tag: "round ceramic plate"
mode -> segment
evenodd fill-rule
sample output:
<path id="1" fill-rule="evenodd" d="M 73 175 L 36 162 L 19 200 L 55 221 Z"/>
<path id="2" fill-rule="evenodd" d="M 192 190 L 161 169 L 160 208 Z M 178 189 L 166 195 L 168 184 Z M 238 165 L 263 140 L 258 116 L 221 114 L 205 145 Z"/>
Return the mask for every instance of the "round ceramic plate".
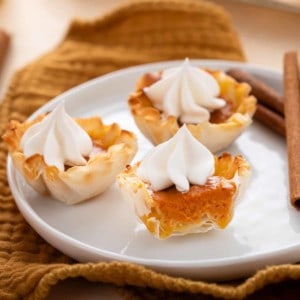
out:
<path id="1" fill-rule="evenodd" d="M 300 260 L 300 214 L 290 206 L 288 199 L 288 175 L 285 140 L 259 123 L 255 123 L 226 150 L 234 154 L 242 154 L 252 165 L 252 175 L 247 189 L 236 209 L 233 220 L 225 230 L 216 230 L 203 234 L 193 234 L 185 236 L 172 237 L 163 241 L 155 239 L 136 218 L 123 200 L 116 184 L 99 197 L 78 205 L 68 206 L 51 198 L 38 194 L 29 187 L 16 171 L 9 158 L 7 166 L 9 183 L 17 205 L 26 219 L 37 232 L 52 245 L 66 254 L 81 262 L 91 262 L 107 260 L 119 260 L 141 264 L 160 271 L 175 275 L 201 278 L 208 280 L 224 280 L 248 275 L 267 265 L 283 263 L 292 263 Z M 106 123 L 117 122 L 123 127 L 136 133 L 139 141 L 139 151 L 134 161 L 141 159 L 152 146 L 142 135 L 137 128 L 130 114 L 127 104 L 127 97 L 134 88 L 137 78 L 145 72 L 158 70 L 177 65 L 182 62 L 163 62 L 134 67 L 115 72 L 88 82 L 72 89 L 58 97 L 37 111 L 32 117 L 53 109 L 59 101 L 64 100 L 67 112 L 74 117 L 85 117 L 93 115 L 100 115 Z M 192 64 L 215 69 L 226 69 L 232 67 L 240 67 L 258 76 L 280 91 L 282 90 L 281 73 L 245 64 L 208 60 L 194 60 Z"/>

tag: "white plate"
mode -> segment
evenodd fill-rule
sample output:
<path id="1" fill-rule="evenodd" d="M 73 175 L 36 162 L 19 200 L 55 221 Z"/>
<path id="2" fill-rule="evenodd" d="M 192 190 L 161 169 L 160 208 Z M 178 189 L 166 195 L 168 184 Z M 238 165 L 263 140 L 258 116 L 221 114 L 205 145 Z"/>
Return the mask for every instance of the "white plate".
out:
<path id="1" fill-rule="evenodd" d="M 217 230 L 202 234 L 197 234 L 180 237 L 175 237 L 162 241 L 156 239 L 139 223 L 125 204 L 116 186 L 112 187 L 102 195 L 90 201 L 74 206 L 67 206 L 49 197 L 42 196 L 33 191 L 16 172 L 9 158 L 7 166 L 9 183 L 19 209 L 30 224 L 42 237 L 59 250 L 81 262 L 92 262 L 106 260 L 119 260 L 137 263 L 174 275 L 202 278 L 208 280 L 223 280 L 248 275 L 267 265 L 283 263 L 292 263 L 300 260 L 300 214 L 290 206 L 288 199 L 288 181 L 285 140 L 261 125 L 255 122 L 228 150 L 233 153 L 242 153 L 249 161 L 252 167 L 252 175 L 250 184 L 237 209 L 230 225 L 224 230 Z M 115 72 L 88 82 L 65 93 L 38 110 L 32 117 L 46 111 L 52 110 L 58 101 L 65 100 L 67 110 L 73 117 L 99 115 L 107 122 L 117 121 L 121 126 L 137 133 L 139 141 L 139 152 L 136 159 L 140 159 L 152 146 L 139 132 L 130 115 L 127 105 L 127 96 L 133 89 L 137 78 L 146 71 L 157 70 L 178 64 L 178 62 L 165 62 L 135 67 Z M 199 60 L 192 62 L 207 67 L 218 69 L 225 69 L 236 66 L 241 67 L 264 79 L 276 88 L 281 91 L 281 75 L 276 72 L 248 65 L 229 62 Z"/>

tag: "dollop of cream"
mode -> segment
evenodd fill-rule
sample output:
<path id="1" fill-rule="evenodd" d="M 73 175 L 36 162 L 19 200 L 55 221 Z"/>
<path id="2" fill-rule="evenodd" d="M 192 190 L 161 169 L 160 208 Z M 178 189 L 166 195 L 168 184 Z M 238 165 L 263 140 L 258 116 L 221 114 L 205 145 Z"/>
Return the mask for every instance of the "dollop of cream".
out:
<path id="1" fill-rule="evenodd" d="M 40 122 L 36 123 L 27 129 L 21 139 L 20 145 L 26 158 L 38 154 L 42 155 L 46 164 L 50 166 L 56 166 L 60 171 L 64 171 L 65 165 L 70 166 L 78 166 L 85 165 L 87 162 L 85 158 L 89 156 L 93 149 L 93 144 L 91 139 L 87 133 L 77 124 L 75 120 L 66 113 L 64 107 L 64 103 L 62 102 Z"/>
<path id="2" fill-rule="evenodd" d="M 215 164 L 214 157 L 210 151 L 195 138 L 192 135 L 184 124 L 171 139 L 157 146 L 150 152 L 146 156 L 142 161 L 137 171 L 137 175 L 144 181 L 149 183 L 154 191 L 159 191 L 175 185 L 177 190 L 181 192 L 186 192 L 190 189 L 190 184 L 197 185 L 202 185 L 206 182 L 208 178 L 214 174 L 214 168 Z"/>
<path id="3" fill-rule="evenodd" d="M 225 106 L 226 102 L 218 97 L 220 90 L 218 83 L 212 75 L 205 71 L 197 67 L 193 67 L 187 58 L 180 67 L 172 68 L 163 71 L 161 79 L 148 87 L 144 88 L 144 92 L 153 103 L 154 106 L 168 115 L 172 115 L 178 118 L 183 123 L 201 123 L 209 120 L 211 111 Z"/>

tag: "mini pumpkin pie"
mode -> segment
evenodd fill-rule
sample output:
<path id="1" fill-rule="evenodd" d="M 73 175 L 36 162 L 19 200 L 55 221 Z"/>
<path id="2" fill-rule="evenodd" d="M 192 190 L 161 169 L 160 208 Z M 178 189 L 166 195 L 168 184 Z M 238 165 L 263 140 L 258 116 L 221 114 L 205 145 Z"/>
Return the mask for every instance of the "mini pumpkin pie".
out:
<path id="1" fill-rule="evenodd" d="M 215 158 L 212 153 L 196 139 L 192 135 L 184 124 L 171 139 L 157 146 L 140 162 L 132 166 L 127 166 L 126 170 L 119 174 L 117 178 L 118 184 L 125 198 L 135 213 L 153 235 L 161 240 L 174 235 L 183 235 L 189 233 L 205 232 L 214 228 L 224 229 L 232 219 L 237 197 L 240 195 L 241 189 L 250 173 L 250 166 L 242 156 L 232 156 L 227 153 Z"/>
<path id="2" fill-rule="evenodd" d="M 253 115 L 256 109 L 256 97 L 249 95 L 251 88 L 247 83 L 240 83 L 220 70 L 215 71 L 202 69 L 192 66 L 186 58 L 184 63 L 179 67 L 169 69 L 156 73 L 148 73 L 142 76 L 137 82 L 136 91 L 130 95 L 129 102 L 130 109 L 137 125 L 144 135 L 155 145 L 159 144 L 167 140 L 173 136 L 184 123 L 188 128 L 194 136 L 211 151 L 214 153 L 228 146 L 251 124 Z"/>
<path id="3" fill-rule="evenodd" d="M 16 121 L 11 121 L 3 138 L 8 145 L 13 164 L 31 186 L 37 191 L 44 194 L 49 193 L 55 198 L 69 204 L 74 204 L 95 196 L 105 191 L 115 180 L 116 175 L 131 161 L 137 150 L 136 138 L 133 133 L 121 129 L 117 124 L 105 125 L 99 117 L 92 117 L 84 119 L 72 119 L 65 111 L 63 102 L 48 114 L 39 116 L 35 119 L 20 123 Z"/>

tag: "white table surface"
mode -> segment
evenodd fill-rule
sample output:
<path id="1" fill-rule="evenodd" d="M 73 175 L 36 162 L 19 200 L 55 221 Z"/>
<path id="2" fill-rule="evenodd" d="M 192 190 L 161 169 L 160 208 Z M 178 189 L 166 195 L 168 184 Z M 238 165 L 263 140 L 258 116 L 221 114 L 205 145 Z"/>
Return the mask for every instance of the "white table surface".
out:
<path id="1" fill-rule="evenodd" d="M 0 0 L 0 27 L 11 33 L 12 41 L 9 53 L 0 77 L 0 94 L 3 94 L 14 71 L 26 64 L 45 52 L 53 48 L 63 37 L 71 20 L 75 18 L 92 19 L 100 16 L 119 4 L 125 2 L 124 0 L 91 0 L 87 1 L 77 0 L 28 0 L 24 1 L 18 0 Z M 274 69 L 281 70 L 283 53 L 288 50 L 300 50 L 300 15 L 282 11 L 263 8 L 228 0 L 212 0 L 224 6 L 231 13 L 234 23 L 239 34 L 249 62 Z M 78 279 L 70 279 L 58 284 L 52 290 L 47 300 L 71 299 L 76 300 L 122 299 L 118 293 L 110 286 L 93 283 Z"/>

